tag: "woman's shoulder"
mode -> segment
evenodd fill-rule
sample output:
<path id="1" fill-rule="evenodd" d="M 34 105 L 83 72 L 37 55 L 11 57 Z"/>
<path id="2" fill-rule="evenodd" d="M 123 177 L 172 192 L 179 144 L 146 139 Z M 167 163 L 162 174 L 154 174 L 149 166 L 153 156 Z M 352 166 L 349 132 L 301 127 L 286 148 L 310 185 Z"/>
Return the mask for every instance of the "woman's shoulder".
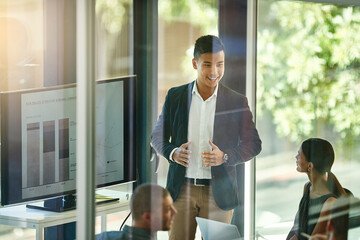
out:
<path id="1" fill-rule="evenodd" d="M 325 212 L 330 211 L 334 203 L 334 202 L 338 199 L 333 196 L 331 196 L 327 198 L 324 202 L 321 209 L 321 213 L 327 213 Z"/>
<path id="2" fill-rule="evenodd" d="M 336 200 L 337 199 L 336 195 L 332 193 L 327 193 L 329 194 L 325 194 L 321 196 L 313 198 L 310 198 L 310 202 L 312 202 L 314 204 L 320 204 L 322 205 L 326 203 L 330 203 Z"/>
<path id="3" fill-rule="evenodd" d="M 328 205 L 332 205 L 334 201 L 338 200 L 337 199 L 335 195 L 331 194 L 327 195 L 325 195 L 326 198 L 327 196 L 327 198 L 324 203 L 325 206 L 325 204 Z"/>

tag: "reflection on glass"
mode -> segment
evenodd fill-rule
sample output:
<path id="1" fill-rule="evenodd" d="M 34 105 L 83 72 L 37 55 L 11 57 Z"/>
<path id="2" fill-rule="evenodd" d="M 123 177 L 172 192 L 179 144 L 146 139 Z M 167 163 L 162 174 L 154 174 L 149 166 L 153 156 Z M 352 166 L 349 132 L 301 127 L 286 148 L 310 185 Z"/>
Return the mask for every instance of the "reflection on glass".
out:
<path id="1" fill-rule="evenodd" d="M 196 76 L 196 71 L 192 68 L 193 48 L 196 39 L 202 35 L 209 34 L 218 35 L 218 0 L 203 1 L 201 0 L 181 0 L 177 1 L 163 0 L 158 0 L 159 15 L 158 24 L 158 108 L 159 115 L 164 102 L 167 91 L 172 87 L 188 83 L 195 80 Z M 168 163 L 161 158 L 158 173 L 158 182 L 165 187 Z"/>
<path id="2" fill-rule="evenodd" d="M 42 86 L 43 80 L 43 31 L 43 10 L 42 1 L 26 1 L 30 4 L 24 4 L 24 1 L 14 0 L 4 0 L 0 2 L 0 91 L 5 91 L 37 87 Z"/>
<path id="3" fill-rule="evenodd" d="M 332 169 L 343 185 L 351 190 L 355 196 L 360 196 L 360 189 L 355 183 L 357 177 L 355 171 L 360 165 L 357 155 L 360 142 L 360 127 L 358 123 L 360 115 L 360 83 L 358 79 L 360 74 L 360 45 L 356 44 L 360 27 L 360 8 L 288 1 L 259 1 L 258 41 L 257 58 L 257 125 L 263 141 L 263 151 L 257 159 L 257 168 L 256 216 L 257 232 L 269 239 L 284 239 L 291 227 L 303 190 L 303 186 L 307 179 L 296 171 L 295 158 L 298 145 L 308 137 L 323 137 L 333 144 L 337 157 Z"/>
<path id="4" fill-rule="evenodd" d="M 97 68 L 96 69 L 96 78 L 101 79 L 134 74 L 132 66 L 133 60 L 133 19 L 132 21 L 133 14 L 132 12 L 133 0 L 128 0 L 108 1 L 106 0 L 96 0 L 96 55 L 95 59 Z"/>
<path id="5" fill-rule="evenodd" d="M 76 82 L 76 36 L 77 32 L 76 25 L 76 1 L 72 0 L 0 0 L 0 92 L 57 85 Z M 133 74 L 133 0 L 118 0 L 114 1 L 96 0 L 95 51 L 95 79 L 102 79 Z M 39 120 L 29 123 L 26 130 L 32 141 L 36 145 L 34 149 L 28 149 L 31 158 L 26 166 L 30 173 L 36 168 L 40 168 L 44 174 L 33 176 L 29 173 L 24 180 L 24 186 L 45 184 L 68 180 L 72 177 L 69 173 L 69 123 L 69 118 L 50 122 Z M 23 239 L 34 235 L 34 230 L 15 228 L 0 224 L 0 238 Z M 46 139 L 46 144 L 40 144 L 42 139 Z M 54 139 L 54 134 L 60 137 Z M 62 112 L 61 108 L 55 110 Z"/>

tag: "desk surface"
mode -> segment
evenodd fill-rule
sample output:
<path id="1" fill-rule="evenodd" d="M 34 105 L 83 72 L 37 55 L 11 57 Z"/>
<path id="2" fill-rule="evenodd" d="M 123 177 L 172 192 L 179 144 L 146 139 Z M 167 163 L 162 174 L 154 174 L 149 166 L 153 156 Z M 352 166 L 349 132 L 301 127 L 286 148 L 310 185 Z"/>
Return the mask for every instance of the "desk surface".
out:
<path id="1" fill-rule="evenodd" d="M 54 212 L 42 210 L 26 208 L 26 205 L 19 205 L 16 206 L 0 208 L 0 224 L 15 226 L 26 228 L 48 227 L 71 222 L 76 221 L 76 210 L 72 210 L 63 212 Z M 129 194 L 123 194 L 119 201 L 118 201 L 96 205 L 96 215 L 99 216 L 118 212 L 130 209 L 129 208 Z"/>

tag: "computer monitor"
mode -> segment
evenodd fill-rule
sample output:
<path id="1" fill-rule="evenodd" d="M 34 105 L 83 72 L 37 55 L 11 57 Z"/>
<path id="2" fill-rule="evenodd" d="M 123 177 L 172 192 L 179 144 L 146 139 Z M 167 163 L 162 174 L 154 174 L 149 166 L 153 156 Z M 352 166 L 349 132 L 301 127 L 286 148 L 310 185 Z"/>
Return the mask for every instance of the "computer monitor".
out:
<path id="1" fill-rule="evenodd" d="M 1 107 L 1 202 L 3 206 L 68 195 L 76 193 L 76 84 L 0 93 Z M 95 118 L 96 168 L 96 187 L 102 187 L 129 182 L 136 180 L 135 167 L 135 76 L 126 77 L 97 81 L 96 85 Z"/>

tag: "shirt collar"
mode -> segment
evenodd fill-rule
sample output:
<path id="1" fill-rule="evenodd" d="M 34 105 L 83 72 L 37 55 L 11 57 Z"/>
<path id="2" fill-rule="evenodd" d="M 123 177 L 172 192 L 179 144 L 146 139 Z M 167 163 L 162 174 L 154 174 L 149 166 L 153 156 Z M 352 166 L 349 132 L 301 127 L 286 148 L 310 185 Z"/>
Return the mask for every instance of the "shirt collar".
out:
<path id="1" fill-rule="evenodd" d="M 195 81 L 192 91 L 192 95 L 196 94 L 197 95 L 201 97 L 201 96 L 198 90 L 197 86 L 196 82 L 197 84 L 197 81 Z M 211 99 L 215 97 L 217 97 L 219 82 L 216 86 L 216 87 L 213 93 L 207 100 Z"/>

